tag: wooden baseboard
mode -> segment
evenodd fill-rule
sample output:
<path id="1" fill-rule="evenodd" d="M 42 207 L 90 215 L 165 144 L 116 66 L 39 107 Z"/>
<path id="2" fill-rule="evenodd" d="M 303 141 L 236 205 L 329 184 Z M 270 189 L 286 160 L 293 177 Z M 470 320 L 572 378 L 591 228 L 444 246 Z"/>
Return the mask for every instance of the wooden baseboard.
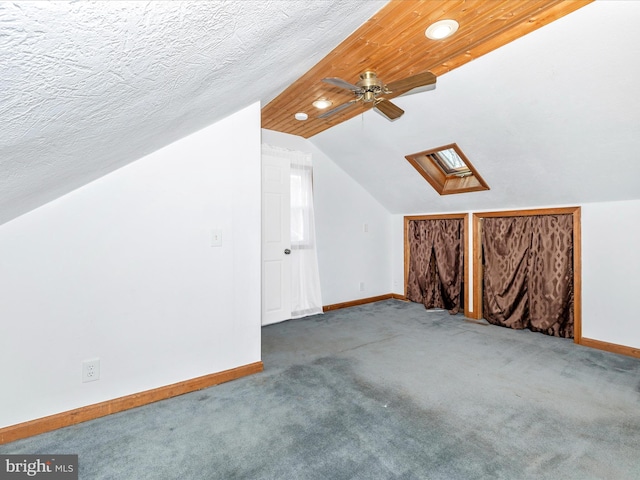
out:
<path id="1" fill-rule="evenodd" d="M 345 308 L 386 300 L 391 299 L 406 300 L 406 297 L 403 295 L 392 293 L 371 297 L 346 302 L 323 306 L 323 312 Z"/>
<path id="2" fill-rule="evenodd" d="M 637 348 L 620 345 L 592 339 L 582 337 L 577 343 L 583 346 L 589 347 L 614 353 L 633 357 L 640 358 L 640 348 Z"/>
<path id="3" fill-rule="evenodd" d="M 14 441 L 83 422 L 173 397 L 223 383 L 263 371 L 263 365 L 261 361 L 228 370 L 199 377 L 173 384 L 114 399 L 22 423 L 0 429 L 0 445 Z"/>

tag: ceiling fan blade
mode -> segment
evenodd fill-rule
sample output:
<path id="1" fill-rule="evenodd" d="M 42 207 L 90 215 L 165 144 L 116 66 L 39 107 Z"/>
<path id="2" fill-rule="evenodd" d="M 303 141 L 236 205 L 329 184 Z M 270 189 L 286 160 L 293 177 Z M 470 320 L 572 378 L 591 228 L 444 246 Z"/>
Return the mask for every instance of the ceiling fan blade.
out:
<path id="1" fill-rule="evenodd" d="M 432 85 L 427 85 L 420 87 L 414 88 L 398 95 L 398 96 L 402 96 L 411 95 L 428 91 L 435 90 L 436 86 L 436 84 L 430 84 Z"/>
<path id="2" fill-rule="evenodd" d="M 387 84 L 386 89 L 391 93 L 405 92 L 423 86 L 435 84 L 437 79 L 435 75 L 428 71 L 426 71 L 413 76 Z"/>
<path id="3" fill-rule="evenodd" d="M 328 117 L 345 109 L 351 106 L 360 100 L 360 97 L 352 100 L 348 102 L 342 104 L 336 107 L 317 116 L 317 118 L 324 118 Z"/>
<path id="4" fill-rule="evenodd" d="M 382 99 L 374 105 L 377 110 L 390 120 L 394 120 L 398 118 L 404 114 L 404 112 L 401 108 L 394 104 L 390 100 Z"/>
<path id="5" fill-rule="evenodd" d="M 329 77 L 327 78 L 323 78 L 322 81 L 333 85 L 342 88 L 355 92 L 360 92 L 360 87 L 359 87 L 339 78 L 335 77 Z"/>

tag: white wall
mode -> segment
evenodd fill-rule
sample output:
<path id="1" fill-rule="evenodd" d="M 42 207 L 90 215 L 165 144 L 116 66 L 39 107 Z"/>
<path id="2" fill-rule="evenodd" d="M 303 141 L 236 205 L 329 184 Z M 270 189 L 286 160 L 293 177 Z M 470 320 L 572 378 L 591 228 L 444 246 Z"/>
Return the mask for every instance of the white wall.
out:
<path id="1" fill-rule="evenodd" d="M 636 348 L 640 348 L 640 323 L 637 318 L 636 298 L 640 289 L 640 225 L 637 221 L 640 216 L 640 200 L 633 201 L 594 203 L 581 205 L 582 260 L 582 333 L 583 337 Z M 395 288 L 395 284 L 404 285 L 404 250 L 403 215 L 394 215 L 392 221 L 392 229 L 394 293 L 402 293 L 402 288 Z M 534 206 L 533 208 L 550 208 L 554 206 Z"/>
<path id="2" fill-rule="evenodd" d="M 640 348 L 640 324 L 638 317 L 637 299 L 640 291 L 640 225 L 637 221 L 640 217 L 640 200 L 586 204 L 582 206 L 582 274 L 583 337 L 636 348 Z"/>
<path id="3" fill-rule="evenodd" d="M 290 149 L 312 153 L 314 169 L 314 200 L 319 266 L 323 304 L 327 305 L 390 293 L 392 288 L 391 261 L 391 215 L 359 184 L 341 169 L 310 141 L 301 137 L 263 129 L 263 143 Z M 360 291 L 360 282 L 364 282 L 364 291 Z M 363 224 L 368 225 L 368 232 L 364 232 Z"/>
<path id="4" fill-rule="evenodd" d="M 392 238 L 392 250 L 391 254 L 392 258 L 392 280 L 393 288 L 392 292 L 401 295 L 405 295 L 404 250 L 404 215 L 394 214 L 391 219 L 392 227 L 391 240 Z"/>
<path id="5" fill-rule="evenodd" d="M 0 227 L 0 316 L 2 328 L 0 339 L 0 428 L 67 410 L 259 361 L 260 347 L 260 105 L 256 104 Z M 98 382 L 81 383 L 81 360 L 99 356 L 102 376 Z M 223 229 L 223 247 L 211 247 L 211 229 Z"/>

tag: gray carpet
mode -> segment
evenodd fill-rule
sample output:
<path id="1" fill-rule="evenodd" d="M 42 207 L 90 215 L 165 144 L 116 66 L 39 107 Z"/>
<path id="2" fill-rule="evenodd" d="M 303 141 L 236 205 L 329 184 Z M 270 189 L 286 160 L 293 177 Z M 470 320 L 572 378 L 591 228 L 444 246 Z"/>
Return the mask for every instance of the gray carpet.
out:
<path id="1" fill-rule="evenodd" d="M 466 321 L 464 317 L 426 310 L 420 305 L 397 301 L 385 301 L 262 328 L 265 372 L 233 382 L 3 446 L 0 453 L 79 453 L 80 479 L 551 479 L 640 479 L 640 360 L 577 346 L 572 341 Z"/>

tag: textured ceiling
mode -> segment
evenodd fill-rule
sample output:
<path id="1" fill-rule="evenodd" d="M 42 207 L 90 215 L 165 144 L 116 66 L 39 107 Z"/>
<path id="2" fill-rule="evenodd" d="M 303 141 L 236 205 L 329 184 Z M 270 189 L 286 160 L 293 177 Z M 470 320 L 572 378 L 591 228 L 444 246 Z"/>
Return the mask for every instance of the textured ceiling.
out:
<path id="1" fill-rule="evenodd" d="M 393 123 L 370 111 L 310 138 L 312 142 L 357 180 L 388 210 L 395 213 L 429 213 L 543 206 L 632 199 L 640 198 L 640 33 L 640 2 L 597 1 L 440 77 L 436 90 L 398 98 L 393 101 L 407 112 Z M 488 191 L 440 197 L 407 161 L 404 156 L 456 142 L 492 189 Z"/>
<path id="2" fill-rule="evenodd" d="M 5 222 L 190 133 L 215 122 L 258 100 L 265 105 L 311 68 L 386 4 L 382 1 L 366 0 L 241 0 L 205 1 L 0 2 L 0 223 Z M 437 89 L 393 100 L 407 113 L 395 123 L 369 111 L 310 138 L 312 142 L 369 191 L 389 212 L 416 213 L 549 205 L 640 198 L 640 82 L 640 2 L 608 0 L 593 3 L 439 77 Z M 440 197 L 405 160 L 404 156 L 456 141 L 492 189 L 488 191 Z"/>
<path id="3" fill-rule="evenodd" d="M 24 213 L 190 133 L 215 122 L 256 101 L 268 102 L 320 59 L 384 5 L 384 1 L 365 0 L 275 1 L 262 0 L 218 1 L 158 1 L 0 2 L 0 206 L 0 224 Z"/>

